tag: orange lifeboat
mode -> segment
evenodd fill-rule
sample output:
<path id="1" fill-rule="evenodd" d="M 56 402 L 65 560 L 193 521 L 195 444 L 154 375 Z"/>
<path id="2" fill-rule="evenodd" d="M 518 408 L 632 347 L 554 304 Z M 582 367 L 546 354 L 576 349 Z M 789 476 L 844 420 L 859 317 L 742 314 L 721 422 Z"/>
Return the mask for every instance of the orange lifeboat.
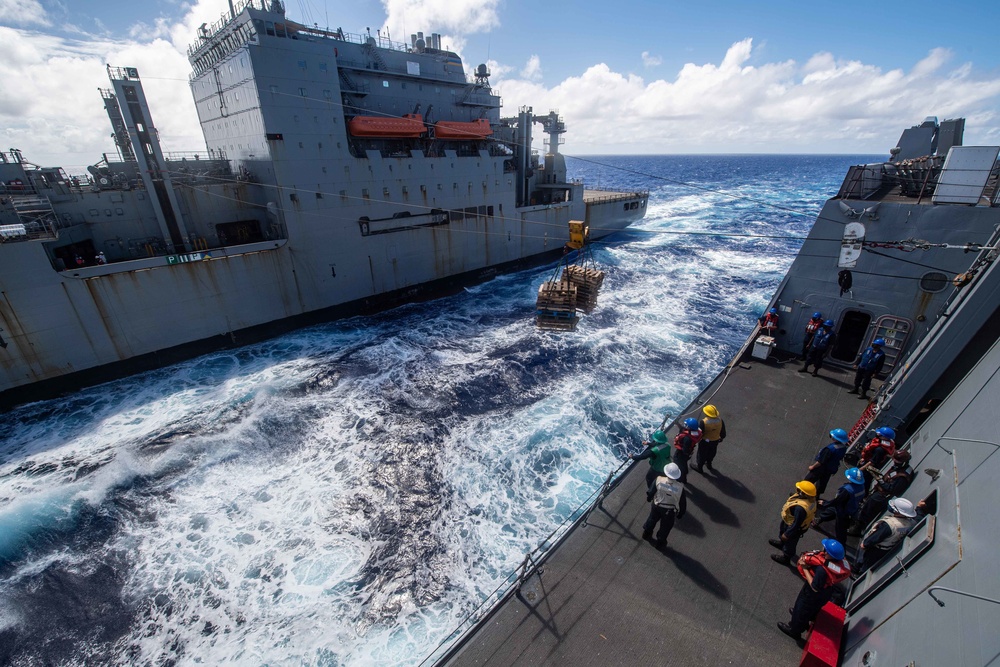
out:
<path id="1" fill-rule="evenodd" d="M 348 128 L 350 133 L 354 136 L 396 138 L 418 138 L 425 132 L 425 128 L 422 115 L 418 114 L 407 114 L 400 118 L 388 117 L 356 116 L 349 121 Z"/>
<path id="2" fill-rule="evenodd" d="M 434 125 L 435 131 L 435 137 L 439 139 L 458 140 L 471 140 L 482 139 L 492 135 L 492 129 L 488 120 L 484 119 L 478 119 L 472 122 L 450 121 L 439 121 Z"/>

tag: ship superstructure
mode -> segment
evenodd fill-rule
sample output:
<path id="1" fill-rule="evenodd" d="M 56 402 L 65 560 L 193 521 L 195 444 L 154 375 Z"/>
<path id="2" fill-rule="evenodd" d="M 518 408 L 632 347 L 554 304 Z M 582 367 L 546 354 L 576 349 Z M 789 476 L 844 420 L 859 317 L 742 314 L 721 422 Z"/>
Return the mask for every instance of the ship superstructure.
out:
<path id="1" fill-rule="evenodd" d="M 538 117 L 526 106 L 513 118 L 500 117 L 501 99 L 491 88 L 485 64 L 468 80 L 460 57 L 442 47 L 439 35 L 414 34 L 406 45 L 379 34 L 356 35 L 291 22 L 277 0 L 242 0 L 212 26 L 203 25 L 188 54 L 193 68 L 191 86 L 207 150 L 173 155 L 162 150 L 137 69 L 108 66 L 111 89 L 101 91 L 119 155 L 104 158 L 83 178 L 30 164 L 18 150 L 5 153 L 0 164 L 0 231 L 5 242 L 0 247 L 0 393 L 8 403 L 162 364 L 222 345 L 240 344 L 314 321 L 387 307 L 562 253 L 571 219 L 586 223 L 592 240 L 621 229 L 645 215 L 647 192 L 592 192 L 568 178 L 558 146 L 566 125 L 556 112 Z M 550 138 L 544 159 L 531 146 L 536 122 Z"/>

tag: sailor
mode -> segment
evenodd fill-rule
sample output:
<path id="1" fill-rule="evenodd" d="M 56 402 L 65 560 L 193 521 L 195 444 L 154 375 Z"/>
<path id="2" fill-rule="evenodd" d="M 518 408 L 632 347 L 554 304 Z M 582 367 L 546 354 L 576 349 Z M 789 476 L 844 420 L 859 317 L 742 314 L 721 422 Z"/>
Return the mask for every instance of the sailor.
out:
<path id="1" fill-rule="evenodd" d="M 82 256 L 81 257 L 78 253 L 76 256 L 75 254 L 75 262 L 76 266 L 81 267 L 85 265 L 85 261 Z"/>
<path id="2" fill-rule="evenodd" d="M 845 558 L 845 549 L 839 541 L 825 538 L 822 542 L 823 549 L 804 553 L 798 562 L 798 569 L 805 581 L 791 610 L 791 618 L 788 624 L 780 622 L 776 625 L 782 632 L 797 640 L 801 638 L 801 634 L 815 620 L 823 606 L 830 600 L 836 586 L 850 577 L 850 567 Z"/>
<path id="3" fill-rule="evenodd" d="M 777 331 L 778 325 L 778 312 L 776 308 L 770 308 L 768 312 L 762 315 L 759 319 L 760 328 L 761 332 L 768 336 L 774 337 Z"/>
<path id="4" fill-rule="evenodd" d="M 107 260 L 105 255 L 102 250 L 96 255 L 95 260 L 98 265 L 103 265 L 107 264 Z"/>
<path id="5" fill-rule="evenodd" d="M 871 492 L 865 501 L 858 518 L 858 530 L 862 530 L 873 520 L 884 512 L 889 505 L 890 499 L 902 496 L 910 486 L 914 476 L 914 471 L 910 465 L 911 455 L 910 450 L 897 450 L 893 455 L 893 466 L 875 484 Z"/>
<path id="6" fill-rule="evenodd" d="M 809 347 L 806 358 L 804 367 L 798 371 L 804 373 L 809 371 L 809 366 L 814 364 L 815 368 L 812 375 L 816 377 L 822 365 L 823 359 L 835 342 L 836 336 L 833 330 L 835 324 L 833 320 L 827 319 L 814 335 Z"/>
<path id="7" fill-rule="evenodd" d="M 895 453 L 895 432 L 892 428 L 884 426 L 876 429 L 875 436 L 862 450 L 858 466 L 861 470 L 864 476 L 866 491 L 870 490 L 874 475 L 871 471 L 881 469 Z"/>
<path id="8" fill-rule="evenodd" d="M 712 463 L 717 453 L 718 446 L 722 443 L 726 436 L 726 426 L 717 408 L 710 404 L 703 407 L 704 418 L 700 420 L 699 425 L 702 434 L 702 438 L 697 447 L 697 454 L 695 468 L 700 474 L 706 466 L 712 472 L 714 469 Z"/>
<path id="9" fill-rule="evenodd" d="M 815 334 L 822 325 L 824 321 L 822 315 L 822 313 L 817 311 L 813 313 L 812 318 L 806 323 L 803 344 L 802 359 L 805 361 L 809 347 Z"/>
<path id="10" fill-rule="evenodd" d="M 859 546 L 859 556 L 856 562 L 856 575 L 862 574 L 880 561 L 902 541 L 914 526 L 916 522 L 917 513 L 911 501 L 903 498 L 893 498 L 888 504 L 890 513 L 874 524 L 862 540 Z"/>
<path id="11" fill-rule="evenodd" d="M 853 383 L 855 387 L 847 393 L 858 394 L 858 399 L 866 399 L 873 377 L 882 371 L 886 356 L 882 348 L 885 344 L 884 338 L 876 338 L 872 343 L 862 354 L 857 364 L 855 364 L 856 372 Z"/>
<path id="12" fill-rule="evenodd" d="M 830 477 L 836 473 L 846 453 L 849 439 L 848 433 L 843 429 L 837 428 L 830 431 L 829 434 L 833 441 L 820 449 L 813 462 L 808 469 L 805 480 L 815 482 L 818 496 L 824 493 Z"/>
<path id="13" fill-rule="evenodd" d="M 857 467 L 848 469 L 845 473 L 847 482 L 841 486 L 833 500 L 821 503 L 821 508 L 812 523 L 812 528 L 817 528 L 823 523 L 831 519 L 835 519 L 835 538 L 842 543 L 846 542 L 848 528 L 852 519 L 856 517 L 865 494 L 864 476 Z"/>
<path id="14" fill-rule="evenodd" d="M 674 463 L 670 463 L 665 466 L 663 474 L 655 478 L 654 482 L 649 488 L 646 498 L 651 499 L 651 507 L 649 516 L 643 526 L 642 538 L 647 540 L 651 539 L 653 529 L 660 523 L 653 545 L 660 549 L 666 546 L 668 536 L 674 525 L 675 519 L 681 519 L 686 511 L 686 500 L 683 483 L 679 481 L 681 476 L 681 469 Z"/>
<path id="15" fill-rule="evenodd" d="M 797 545 L 800 538 L 808 529 L 817 509 L 815 485 L 811 482 L 803 480 L 795 484 L 796 490 L 790 494 L 781 511 L 781 522 L 779 526 L 779 539 L 768 539 L 770 545 L 782 550 L 782 554 L 772 554 L 771 559 L 781 564 L 789 565 L 797 558 Z"/>
<path id="16" fill-rule="evenodd" d="M 645 450 L 639 454 L 630 455 L 629 459 L 638 460 L 650 459 L 650 466 L 645 478 L 647 487 L 651 486 L 657 477 L 663 475 L 665 467 L 671 460 L 671 447 L 664 432 L 658 428 L 651 436 L 651 441 L 643 441 L 642 445 L 647 446 Z"/>
<path id="17" fill-rule="evenodd" d="M 688 471 L 688 462 L 702 436 L 698 420 L 692 417 L 685 419 L 679 432 L 675 437 L 673 443 L 672 461 L 677 464 L 681 472 L 680 482 L 686 483 Z"/>

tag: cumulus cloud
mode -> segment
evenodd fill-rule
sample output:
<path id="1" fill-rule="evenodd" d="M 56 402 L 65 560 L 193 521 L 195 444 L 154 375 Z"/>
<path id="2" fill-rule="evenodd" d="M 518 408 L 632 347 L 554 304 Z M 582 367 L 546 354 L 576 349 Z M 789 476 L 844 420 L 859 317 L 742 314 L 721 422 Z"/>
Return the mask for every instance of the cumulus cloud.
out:
<path id="1" fill-rule="evenodd" d="M 0 0 L 0 25 L 15 26 L 48 26 L 52 23 L 38 0 Z"/>
<path id="2" fill-rule="evenodd" d="M 654 56 L 647 51 L 643 51 L 641 55 L 642 61 L 645 67 L 654 67 L 662 64 L 662 58 L 658 56 Z"/>
<path id="3" fill-rule="evenodd" d="M 750 65 L 754 42 L 748 38 L 732 44 L 718 63 L 686 63 L 674 77 L 647 81 L 640 77 L 616 72 L 599 63 L 549 89 L 527 78 L 498 78 L 508 109 L 529 103 L 537 109 L 558 108 L 567 121 L 566 153 L 729 152 L 883 152 L 895 143 L 901 129 L 918 123 L 927 115 L 946 117 L 964 116 L 968 118 L 966 143 L 998 143 L 996 106 L 1000 93 L 1000 77 L 976 75 L 968 63 L 948 69 L 952 54 L 946 49 L 934 49 L 907 69 L 888 69 L 819 52 L 802 65 L 791 60 Z"/>
<path id="4" fill-rule="evenodd" d="M 532 55 L 520 73 L 522 78 L 532 81 L 539 81 L 542 77 L 542 71 L 539 55 Z"/>
<path id="5" fill-rule="evenodd" d="M 425 32 L 449 33 L 452 39 L 458 36 L 487 31 L 500 25 L 497 8 L 501 0 L 381 0 L 387 16 L 385 25 L 396 40 L 406 41 L 410 33 Z M 454 42 L 447 42 L 453 50 L 459 50 Z"/>

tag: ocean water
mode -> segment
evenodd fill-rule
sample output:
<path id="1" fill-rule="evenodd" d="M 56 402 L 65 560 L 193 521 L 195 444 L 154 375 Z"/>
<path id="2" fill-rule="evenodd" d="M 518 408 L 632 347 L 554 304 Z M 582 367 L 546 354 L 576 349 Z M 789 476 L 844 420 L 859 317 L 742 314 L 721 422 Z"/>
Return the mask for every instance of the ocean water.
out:
<path id="1" fill-rule="evenodd" d="M 607 275 L 595 309 L 573 333 L 538 332 L 533 323 L 535 295 L 556 265 L 500 277 L 447 298 L 306 329 L 260 344 L 215 354 L 0 415 L 0 665 L 427 665 L 457 629 L 502 593 L 526 554 L 578 514 L 606 478 L 667 413 L 678 414 L 737 351 L 796 253 L 804 236 L 825 199 L 836 193 L 849 165 L 872 161 L 873 156 L 666 156 L 567 159 L 570 175 L 604 188 L 648 188 L 651 193 L 646 219 L 592 247 L 594 259 Z"/>

